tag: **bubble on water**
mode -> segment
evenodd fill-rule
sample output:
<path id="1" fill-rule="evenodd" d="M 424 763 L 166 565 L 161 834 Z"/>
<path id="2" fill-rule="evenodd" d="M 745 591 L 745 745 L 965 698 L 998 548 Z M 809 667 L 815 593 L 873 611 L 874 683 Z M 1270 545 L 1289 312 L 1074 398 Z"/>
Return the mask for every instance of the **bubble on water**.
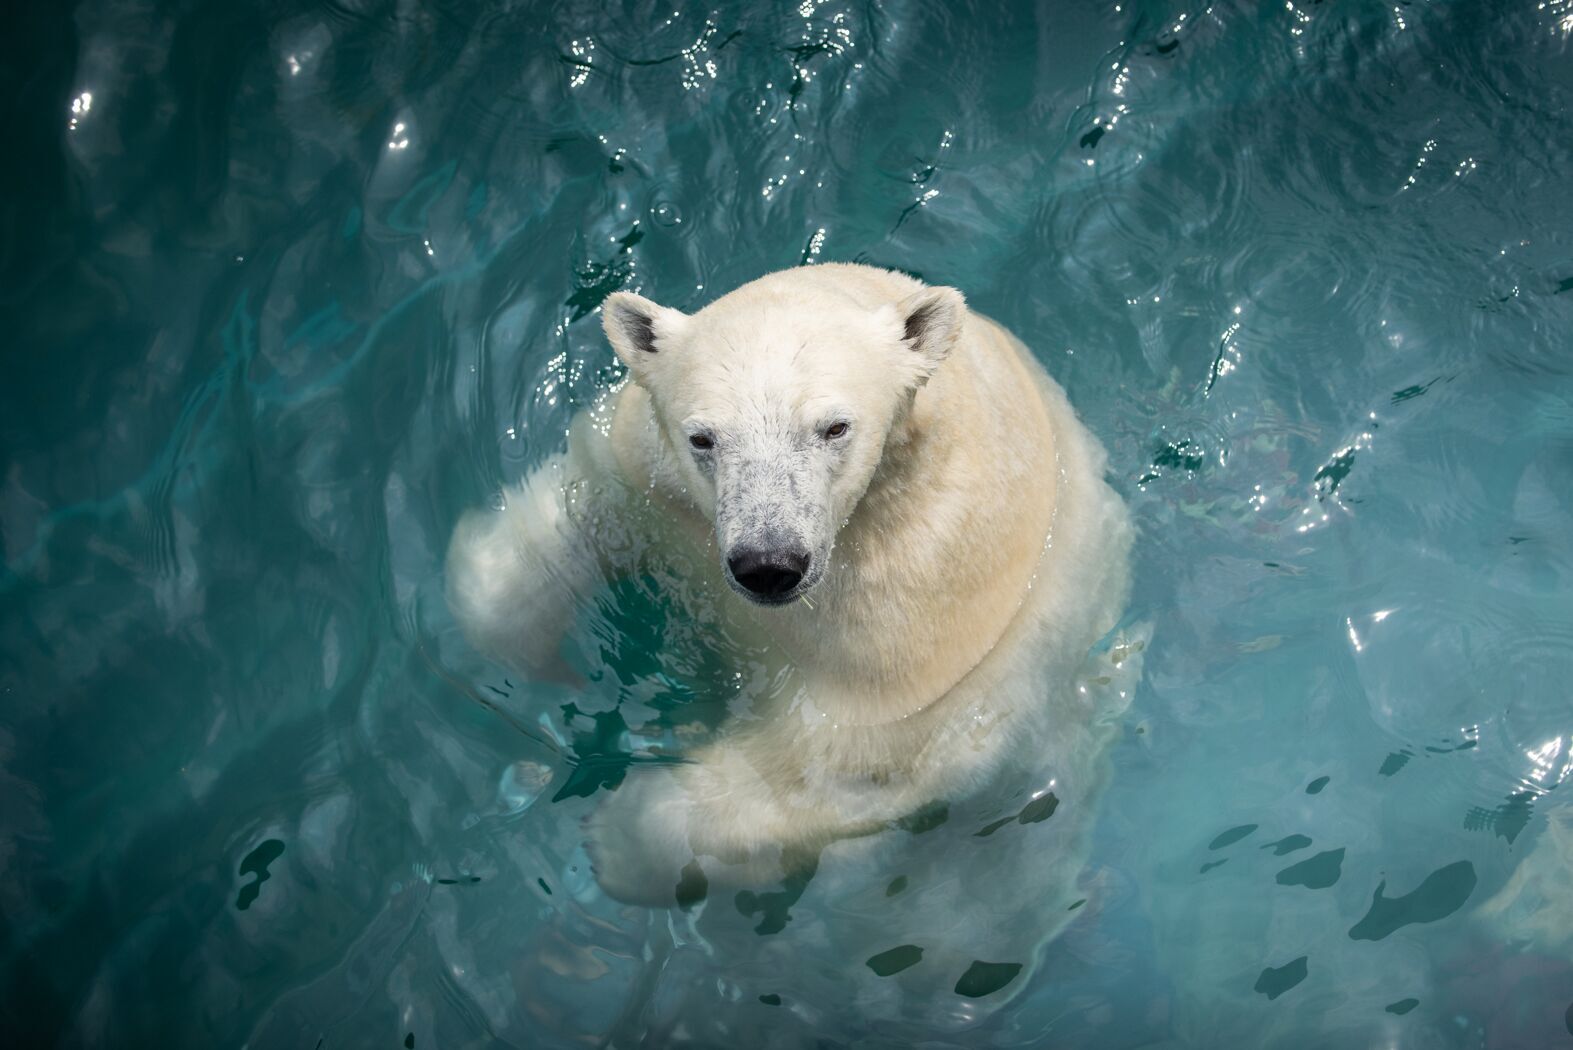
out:
<path id="1" fill-rule="evenodd" d="M 659 199 L 652 204 L 650 210 L 653 221 L 659 226 L 670 228 L 680 225 L 683 221 L 681 213 L 676 204 L 666 199 Z"/>
<path id="2" fill-rule="evenodd" d="M 553 772 L 547 765 L 530 760 L 521 760 L 507 767 L 501 777 L 498 792 L 500 806 L 507 814 L 519 814 L 529 808 L 540 796 L 553 779 Z"/>
<path id="3" fill-rule="evenodd" d="M 594 876 L 591 859 L 582 842 L 570 855 L 566 868 L 559 871 L 558 883 L 565 890 L 566 894 L 576 900 L 584 901 L 601 897 L 602 893 Z"/>

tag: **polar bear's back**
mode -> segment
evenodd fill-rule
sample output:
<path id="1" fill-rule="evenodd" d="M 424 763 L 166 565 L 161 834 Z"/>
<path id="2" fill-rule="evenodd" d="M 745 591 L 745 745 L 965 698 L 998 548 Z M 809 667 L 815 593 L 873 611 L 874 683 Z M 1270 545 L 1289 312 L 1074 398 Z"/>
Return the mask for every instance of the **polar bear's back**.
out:
<path id="1" fill-rule="evenodd" d="M 788 303 L 794 311 L 811 315 L 816 297 L 850 301 L 866 309 L 875 309 L 882 305 L 899 301 L 925 287 L 919 280 L 900 272 L 856 263 L 824 263 L 771 273 L 733 291 L 727 297 L 729 310 L 745 303 Z"/>

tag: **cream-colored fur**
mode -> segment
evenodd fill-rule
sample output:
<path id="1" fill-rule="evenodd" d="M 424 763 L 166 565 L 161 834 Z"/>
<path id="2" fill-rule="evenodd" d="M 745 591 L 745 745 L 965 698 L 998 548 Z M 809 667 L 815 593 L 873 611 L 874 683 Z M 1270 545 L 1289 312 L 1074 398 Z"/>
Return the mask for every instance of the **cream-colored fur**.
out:
<path id="1" fill-rule="evenodd" d="M 1565 960 L 1573 960 L 1573 903 L 1569 893 L 1573 880 L 1573 805 L 1552 806 L 1546 813 L 1545 829 L 1504 886 L 1475 911 L 1475 915 L 1495 936 L 1509 944 Z"/>
<path id="2" fill-rule="evenodd" d="M 653 550 L 681 582 L 691 610 L 768 657 L 746 709 L 682 765 L 632 773 L 589 820 L 589 847 L 602 888 L 621 901 L 669 905 L 685 869 L 715 887 L 762 885 L 813 867 L 827 846 L 855 849 L 931 803 L 962 800 L 1008 770 L 1057 769 L 1090 790 L 1108 735 L 1094 728 L 1125 701 L 1091 697 L 1072 683 L 1092 646 L 1114 626 L 1125 601 L 1131 531 L 1123 505 L 1102 479 L 1105 454 L 1025 347 L 996 323 L 966 308 L 956 293 L 869 266 L 823 265 L 771 274 L 687 316 L 622 292 L 606 303 L 608 334 L 634 379 L 574 423 L 567 446 L 510 493 L 503 512 L 473 511 L 457 529 L 447 563 L 450 603 L 475 645 L 538 674 L 557 671 L 557 648 L 577 604 Z M 800 595 L 789 604 L 765 608 L 748 600 L 722 566 L 731 550 L 784 537 L 813 555 Z M 702 431 L 715 447 L 697 452 L 689 438 Z M 850 422 L 844 437 L 825 437 L 833 422 Z"/>

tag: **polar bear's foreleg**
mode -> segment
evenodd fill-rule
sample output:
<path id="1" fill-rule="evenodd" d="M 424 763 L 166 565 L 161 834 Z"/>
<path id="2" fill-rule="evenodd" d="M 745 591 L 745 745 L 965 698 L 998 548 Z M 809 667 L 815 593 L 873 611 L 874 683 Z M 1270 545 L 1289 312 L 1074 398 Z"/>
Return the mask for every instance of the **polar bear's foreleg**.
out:
<path id="1" fill-rule="evenodd" d="M 587 821 L 588 846 L 597 879 L 609 896 L 632 903 L 669 907 L 679 895 L 677 887 L 700 881 L 710 889 L 763 887 L 811 869 L 823 849 L 835 842 L 869 837 L 896 826 L 892 823 L 931 800 L 926 783 L 878 784 L 874 778 L 794 773 L 783 769 L 780 754 L 766 751 L 769 741 L 747 737 L 721 741 L 695 752 L 687 763 L 677 766 L 631 770 L 626 780 Z"/>
<path id="2" fill-rule="evenodd" d="M 603 580 L 598 557 L 585 525 L 595 508 L 582 505 L 594 492 L 572 452 L 552 456 L 518 485 L 505 490 L 502 510 L 482 509 L 466 513 L 455 530 L 447 557 L 447 594 L 449 606 L 472 643 L 487 654 L 531 674 L 553 677 L 571 676 L 559 655 L 562 639 L 575 619 L 576 610 Z"/>

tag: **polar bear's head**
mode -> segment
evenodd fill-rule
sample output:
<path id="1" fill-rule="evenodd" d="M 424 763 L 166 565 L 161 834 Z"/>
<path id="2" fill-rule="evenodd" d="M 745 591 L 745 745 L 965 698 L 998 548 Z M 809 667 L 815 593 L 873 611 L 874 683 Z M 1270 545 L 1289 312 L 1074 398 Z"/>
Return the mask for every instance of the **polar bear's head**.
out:
<path id="1" fill-rule="evenodd" d="M 604 328 L 616 353 L 651 397 L 667 459 L 698 508 L 712 517 L 726 580 L 739 594 L 761 605 L 782 605 L 803 596 L 823 578 L 837 531 L 853 514 L 879 468 L 890 435 L 906 416 L 915 393 L 947 356 L 961 329 L 965 306 L 955 289 L 919 286 L 903 298 L 871 306 L 839 293 L 825 281 L 766 280 L 745 286 L 689 316 L 628 292 L 615 293 L 604 304 Z"/>

